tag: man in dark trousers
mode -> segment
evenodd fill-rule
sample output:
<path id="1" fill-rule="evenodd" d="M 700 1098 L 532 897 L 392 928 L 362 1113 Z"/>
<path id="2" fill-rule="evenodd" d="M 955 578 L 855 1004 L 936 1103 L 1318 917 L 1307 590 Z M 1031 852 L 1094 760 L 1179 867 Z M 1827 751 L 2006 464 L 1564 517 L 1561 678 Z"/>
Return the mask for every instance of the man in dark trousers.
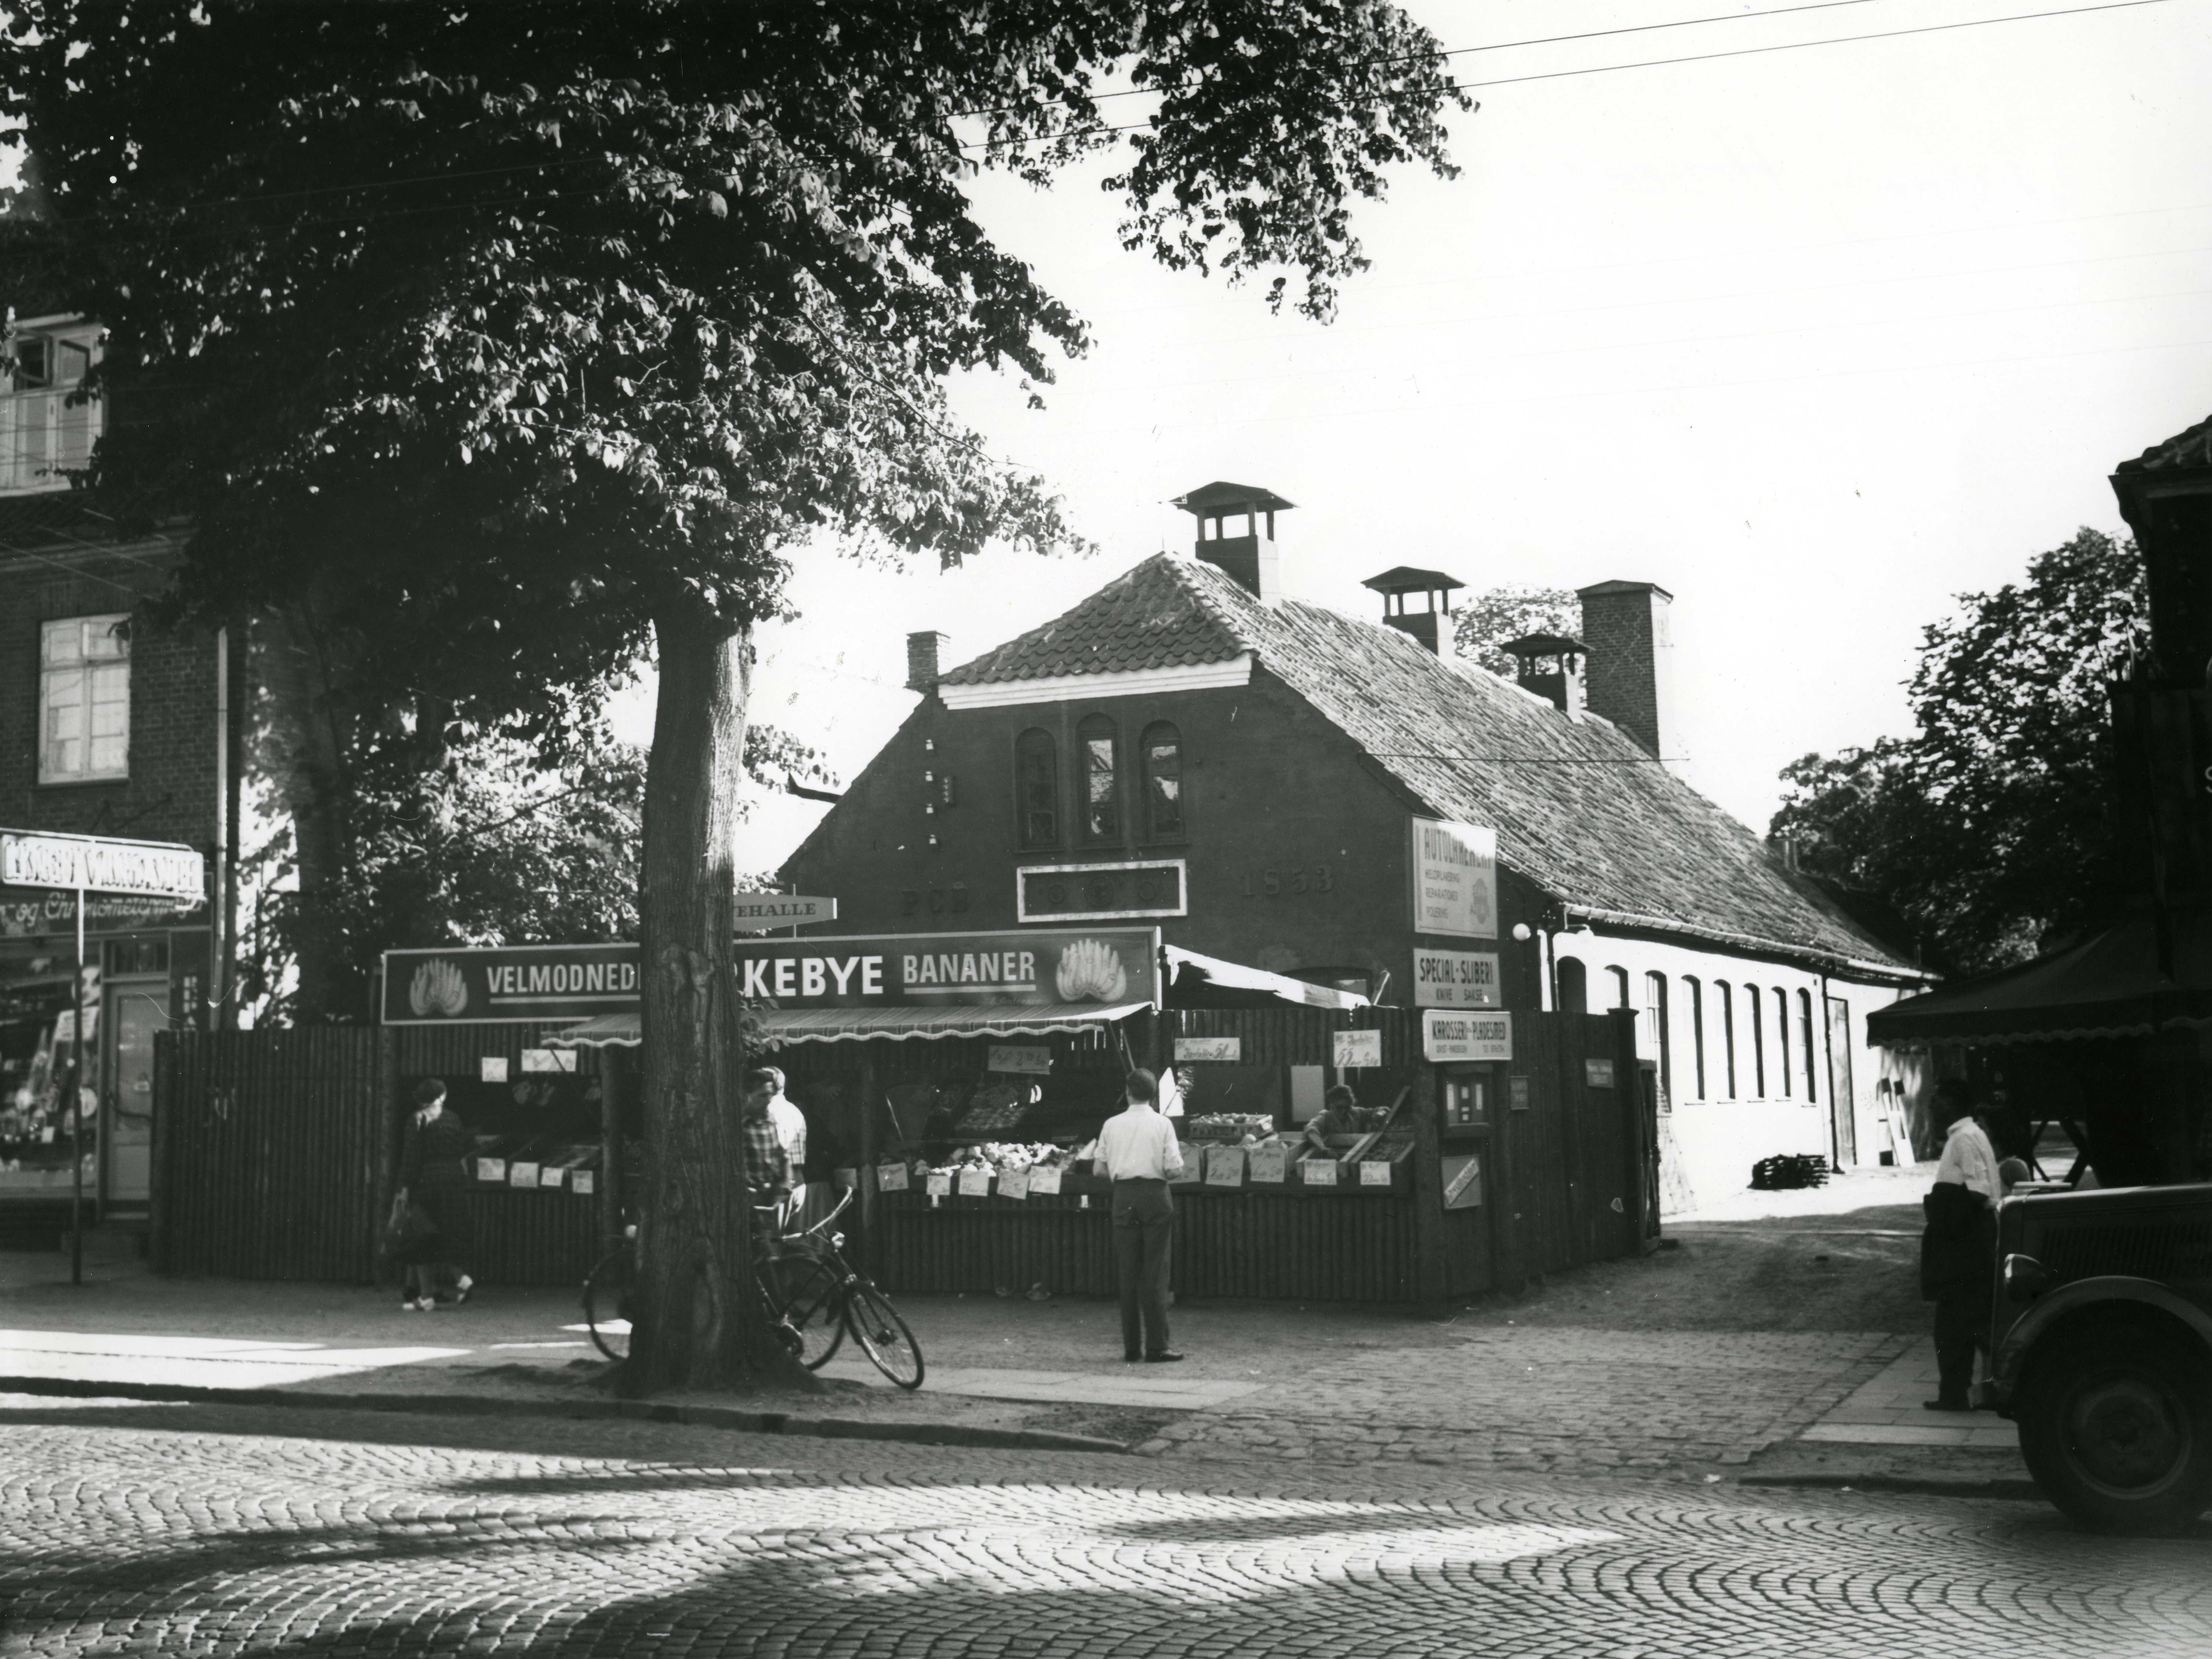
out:
<path id="1" fill-rule="evenodd" d="M 1126 1362 L 1171 1363 L 1183 1357 L 1170 1350 L 1166 1307 L 1173 1225 L 1173 1207 L 1167 1182 L 1183 1175 L 1184 1167 L 1173 1127 L 1156 1109 L 1157 1079 L 1152 1072 L 1137 1068 L 1126 1079 L 1126 1109 L 1107 1121 L 1099 1136 L 1097 1153 L 1112 1182 L 1112 1225 L 1117 1264 L 1122 1332 Z"/>
<path id="2" fill-rule="evenodd" d="M 1938 1398 L 1923 1403 L 1931 1410 L 1961 1413 L 1972 1409 L 1971 1394 L 1977 1350 L 1986 1345 L 1995 1273 L 1995 1205 L 2003 1195 L 1997 1163 L 1986 1136 L 1975 1121 L 1966 1087 L 1955 1079 L 1945 1079 L 1934 1092 L 1934 1115 L 1948 1132 L 1936 1182 L 1923 1201 L 1926 1219 L 1921 1264 L 1923 1297 L 1935 1304 L 1934 1332 L 1940 1381 Z"/>

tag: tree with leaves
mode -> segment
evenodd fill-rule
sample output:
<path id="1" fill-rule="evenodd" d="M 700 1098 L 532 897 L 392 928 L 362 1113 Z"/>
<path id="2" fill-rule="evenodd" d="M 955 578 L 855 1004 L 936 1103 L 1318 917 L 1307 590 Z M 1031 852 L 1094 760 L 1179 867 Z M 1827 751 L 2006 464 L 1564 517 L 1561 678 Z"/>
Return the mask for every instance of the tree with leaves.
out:
<path id="1" fill-rule="evenodd" d="M 2086 527 L 2063 544 L 2032 560 L 2024 582 L 1960 598 L 1958 616 L 1927 627 L 1910 691 L 1917 731 L 1828 757 L 1808 755 L 1782 772 L 1787 789 L 1770 834 L 1793 841 L 1801 866 L 1849 896 L 1866 895 L 1899 918 L 1935 968 L 1968 973 L 2026 960 L 2111 919 L 2128 890 L 2114 820 L 2109 686 L 2147 634 L 2148 603 L 2142 562 L 2135 547 Z"/>
<path id="2" fill-rule="evenodd" d="M 1119 145 L 1124 245 L 1179 268 L 1267 280 L 1268 301 L 1325 320 L 1363 258 L 1348 211 L 1406 161 L 1449 173 L 1443 112 L 1465 107 L 1432 37 L 1382 0 L 1006 5 L 851 0 L 744 8 L 664 1 L 245 7 L 163 0 L 112 9 L 25 0 L 5 15 L 0 96 L 37 185 L 37 211 L 4 222 L 6 276 L 76 296 L 112 331 L 96 392 L 147 417 L 112 424 L 98 479 L 195 514 L 183 599 L 192 614 L 250 610 L 308 618 L 360 708 L 434 733 L 446 708 L 557 755 L 612 676 L 651 653 L 660 679 L 645 798 L 641 911 L 650 1211 L 629 1386 L 731 1384 L 774 1361 L 751 1303 L 742 1150 L 732 1114 L 742 1018 L 729 968 L 738 784 L 755 625 L 781 614 L 792 560 L 826 545 L 956 562 L 992 541 L 1043 548 L 1080 543 L 1044 484 L 994 459 L 948 410 L 947 377 L 982 368 L 1048 383 L 1053 358 L 1086 348 L 1085 325 L 978 223 L 963 185 L 979 167 L 1002 167 L 1041 186 L 1080 158 Z"/>
<path id="3" fill-rule="evenodd" d="M 1486 591 L 1455 607 L 1455 639 L 1458 654 L 1510 681 L 1517 678 L 1518 664 L 1499 647 L 1505 642 L 1540 632 L 1574 638 L 1581 627 L 1578 600 L 1569 590 L 1521 584 L 1507 584 Z"/>

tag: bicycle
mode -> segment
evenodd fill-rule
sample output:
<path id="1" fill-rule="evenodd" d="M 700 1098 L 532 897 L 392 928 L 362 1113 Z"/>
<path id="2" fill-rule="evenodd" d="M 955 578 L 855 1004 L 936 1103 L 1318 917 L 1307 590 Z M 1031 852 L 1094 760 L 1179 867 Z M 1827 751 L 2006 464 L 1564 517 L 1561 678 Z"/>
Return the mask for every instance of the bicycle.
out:
<path id="1" fill-rule="evenodd" d="M 842 1254 L 843 1235 L 828 1230 L 852 1203 L 854 1193 L 848 1188 L 830 1212 L 805 1231 L 777 1237 L 778 1254 L 763 1255 L 756 1262 L 756 1279 L 781 1345 L 808 1370 L 817 1370 L 836 1352 L 848 1334 L 885 1377 L 903 1390 L 918 1389 L 924 1376 L 924 1358 L 911 1332 L 879 1287 L 853 1267 Z M 584 1285 L 585 1319 L 593 1343 L 608 1358 L 620 1360 L 628 1355 L 627 1297 L 635 1271 L 637 1225 L 626 1227 L 624 1239 L 594 1267 Z M 757 1206 L 757 1214 L 774 1215 L 772 1206 Z"/>

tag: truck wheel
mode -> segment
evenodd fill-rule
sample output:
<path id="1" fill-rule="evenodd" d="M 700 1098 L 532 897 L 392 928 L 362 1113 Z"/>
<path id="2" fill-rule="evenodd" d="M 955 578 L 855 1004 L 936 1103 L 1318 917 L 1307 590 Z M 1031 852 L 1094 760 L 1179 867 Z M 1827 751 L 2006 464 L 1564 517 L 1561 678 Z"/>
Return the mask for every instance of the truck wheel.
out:
<path id="1" fill-rule="evenodd" d="M 2168 1533 L 2189 1525 L 2212 1501 L 2212 1406 L 2203 1361 L 2170 1340 L 2136 1327 L 2101 1327 L 2095 1332 L 2060 1333 L 2064 1346 L 2036 1362 L 2025 1379 L 2014 1408 L 2023 1455 L 2039 1488 L 2068 1516 L 2093 1531 L 2134 1534 Z"/>

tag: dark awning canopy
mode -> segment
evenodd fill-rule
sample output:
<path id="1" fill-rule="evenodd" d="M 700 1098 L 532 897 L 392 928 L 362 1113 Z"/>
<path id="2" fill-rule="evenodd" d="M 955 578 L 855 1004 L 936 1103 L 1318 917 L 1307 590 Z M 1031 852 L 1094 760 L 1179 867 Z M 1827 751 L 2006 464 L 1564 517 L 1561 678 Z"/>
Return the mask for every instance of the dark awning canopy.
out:
<path id="1" fill-rule="evenodd" d="M 2173 1026 L 2212 1024 L 2212 929 L 2201 916 L 2175 921 L 2169 952 L 2162 952 L 2155 918 L 2141 911 L 2074 946 L 2011 969 L 1950 984 L 1869 1014 L 1866 1024 L 1869 1041 L 1887 1046 L 2021 1043 L 2146 1036 Z"/>

